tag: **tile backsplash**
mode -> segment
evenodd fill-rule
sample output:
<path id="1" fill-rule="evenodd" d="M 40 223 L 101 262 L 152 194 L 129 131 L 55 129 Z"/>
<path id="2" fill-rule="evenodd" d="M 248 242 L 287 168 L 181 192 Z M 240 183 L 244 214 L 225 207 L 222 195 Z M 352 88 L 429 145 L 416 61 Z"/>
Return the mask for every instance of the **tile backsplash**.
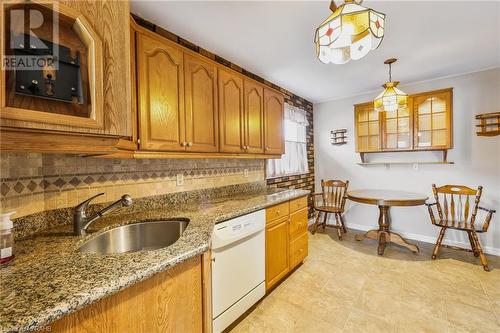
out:
<path id="1" fill-rule="evenodd" d="M 251 159 L 112 159 L 81 157 L 77 155 L 66 154 L 0 153 L 0 209 L 5 210 L 16 210 L 15 218 L 42 211 L 73 206 L 93 195 L 102 192 L 106 194 L 94 200 L 96 203 L 114 201 L 125 193 L 137 198 L 170 193 L 262 181 L 265 179 L 264 161 Z M 178 187 L 176 179 L 178 174 L 183 174 L 184 184 Z M 245 170 L 249 171 L 245 178 Z"/>

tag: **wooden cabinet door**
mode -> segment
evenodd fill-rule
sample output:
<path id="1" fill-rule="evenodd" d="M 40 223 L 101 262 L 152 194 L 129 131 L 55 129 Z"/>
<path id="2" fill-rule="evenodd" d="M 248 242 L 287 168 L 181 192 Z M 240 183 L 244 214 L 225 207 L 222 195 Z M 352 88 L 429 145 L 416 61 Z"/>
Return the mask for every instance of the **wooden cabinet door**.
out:
<path id="1" fill-rule="evenodd" d="M 150 150 L 176 151 L 185 150 L 185 130 L 184 107 L 183 53 L 178 48 L 159 37 L 138 33 L 137 38 L 137 69 L 139 114 L 140 144 L 141 149 Z"/>
<path id="2" fill-rule="evenodd" d="M 393 111 L 388 111 L 380 112 L 379 115 L 382 131 L 381 142 L 382 150 L 387 151 L 391 151 L 404 150 L 402 151 L 412 150 L 413 146 L 413 128 L 412 105 L 412 98 L 408 98 L 408 104 L 406 107 Z"/>
<path id="3" fill-rule="evenodd" d="M 58 333 L 111 333 L 134 332 L 203 332 L 203 306 L 202 273 L 202 263 L 199 255 L 184 262 L 128 287 L 114 294 L 90 304 L 75 312 L 64 316 L 49 325 L 47 331 Z"/>
<path id="4" fill-rule="evenodd" d="M 448 149 L 452 148 L 452 89 L 446 89 L 444 90 L 436 91 L 419 94 L 412 96 L 413 100 L 414 122 L 415 122 L 414 133 L 414 150 Z"/>
<path id="5" fill-rule="evenodd" d="M 244 102 L 243 79 L 236 74 L 219 68 L 218 74 L 219 108 L 219 128 L 220 152 L 239 153 L 244 152 Z"/>
<path id="6" fill-rule="evenodd" d="M 289 261 L 289 248 L 288 225 L 288 217 L 269 224 L 266 228 L 266 289 L 269 289 L 288 273 Z"/>
<path id="7" fill-rule="evenodd" d="M 264 88 L 264 131 L 265 153 L 277 155 L 280 154 L 284 154 L 284 99 L 282 95 L 270 89 Z"/>
<path id="8" fill-rule="evenodd" d="M 186 133 L 187 151 L 200 152 L 218 152 L 218 138 L 217 95 L 217 69 L 215 65 L 198 57 L 186 54 L 184 54 L 185 105 Z"/>
<path id="9" fill-rule="evenodd" d="M 368 152 L 381 151 L 381 140 L 379 120 L 379 112 L 373 109 L 373 102 L 369 102 L 355 106 L 355 121 L 356 143 L 356 152 Z"/>
<path id="10" fill-rule="evenodd" d="M 264 96 L 263 87 L 256 82 L 248 80 L 244 80 L 244 103 L 245 107 L 244 124 L 244 144 L 246 152 L 251 153 L 264 153 L 264 135 L 263 137 L 264 119 L 263 104 Z"/>

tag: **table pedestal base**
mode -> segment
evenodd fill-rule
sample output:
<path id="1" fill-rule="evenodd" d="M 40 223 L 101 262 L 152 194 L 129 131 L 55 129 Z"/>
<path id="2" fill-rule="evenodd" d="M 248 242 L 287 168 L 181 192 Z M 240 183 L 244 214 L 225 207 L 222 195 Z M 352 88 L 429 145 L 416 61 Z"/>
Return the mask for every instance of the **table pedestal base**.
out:
<path id="1" fill-rule="evenodd" d="M 390 231 L 390 223 L 389 210 L 390 206 L 379 206 L 379 220 L 378 218 L 379 229 L 371 230 L 363 234 L 356 234 L 354 238 L 358 241 L 361 241 L 367 238 L 372 239 L 379 239 L 378 252 L 379 255 L 383 255 L 386 247 L 391 242 L 407 248 L 415 253 L 419 253 L 419 247 L 406 241 L 402 236 L 396 233 Z"/>

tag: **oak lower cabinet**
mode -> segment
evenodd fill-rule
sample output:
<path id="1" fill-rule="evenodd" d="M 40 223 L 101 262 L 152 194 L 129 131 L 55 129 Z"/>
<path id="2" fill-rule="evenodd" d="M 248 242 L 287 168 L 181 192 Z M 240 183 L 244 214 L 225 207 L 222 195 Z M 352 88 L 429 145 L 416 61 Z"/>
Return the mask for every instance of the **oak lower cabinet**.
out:
<path id="1" fill-rule="evenodd" d="M 274 221 L 267 222 L 266 231 L 266 289 L 270 288 L 285 276 L 289 270 L 289 246 L 288 223 L 288 217 Z"/>
<path id="2" fill-rule="evenodd" d="M 279 155 L 284 154 L 285 150 L 284 137 L 284 98 L 282 94 L 268 88 L 264 88 L 264 124 L 265 152 L 266 154 Z"/>
<path id="3" fill-rule="evenodd" d="M 308 254 L 308 218 L 307 197 L 303 197 L 270 207 L 266 209 L 266 290 L 270 289 L 305 259 Z"/>
<path id="4" fill-rule="evenodd" d="M 205 316 L 203 307 L 204 289 L 202 282 L 203 270 L 202 256 L 197 256 L 169 269 L 88 306 L 74 313 L 64 317 L 51 324 L 51 332 L 77 333 L 82 332 L 104 333 L 139 332 L 209 332 L 211 328 L 211 315 Z M 205 320 L 210 317 L 209 325 Z"/>

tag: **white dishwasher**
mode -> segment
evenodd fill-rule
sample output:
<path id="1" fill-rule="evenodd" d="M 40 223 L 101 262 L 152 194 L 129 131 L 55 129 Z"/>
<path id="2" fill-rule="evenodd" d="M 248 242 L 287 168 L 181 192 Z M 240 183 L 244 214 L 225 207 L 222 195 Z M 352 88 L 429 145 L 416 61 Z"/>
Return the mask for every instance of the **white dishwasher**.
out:
<path id="1" fill-rule="evenodd" d="M 265 211 L 262 210 L 242 216 L 215 225 L 214 235 L 212 241 L 212 291 L 213 331 L 217 333 L 221 332 L 260 299 L 265 295 Z"/>

